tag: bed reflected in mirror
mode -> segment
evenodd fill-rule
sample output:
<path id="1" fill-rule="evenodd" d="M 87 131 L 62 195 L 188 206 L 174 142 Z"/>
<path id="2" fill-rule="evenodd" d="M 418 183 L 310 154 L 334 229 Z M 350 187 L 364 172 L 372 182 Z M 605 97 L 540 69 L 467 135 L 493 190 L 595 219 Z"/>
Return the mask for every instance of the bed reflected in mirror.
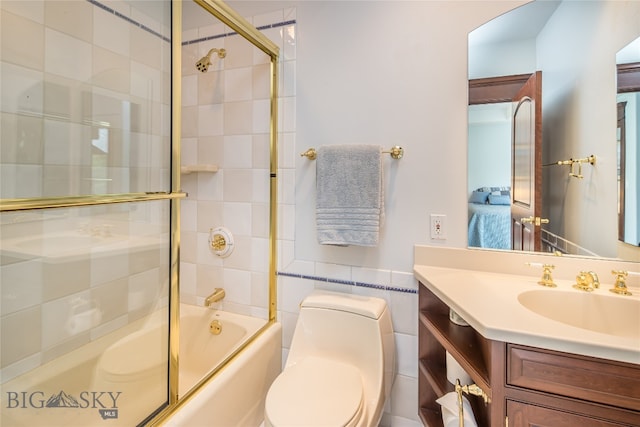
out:
<path id="1" fill-rule="evenodd" d="M 496 249 L 511 249 L 510 195 L 511 171 L 511 126 L 512 106 L 510 102 L 473 105 L 469 106 L 468 139 L 468 188 L 470 192 L 468 199 L 468 234 L 469 246 Z"/>

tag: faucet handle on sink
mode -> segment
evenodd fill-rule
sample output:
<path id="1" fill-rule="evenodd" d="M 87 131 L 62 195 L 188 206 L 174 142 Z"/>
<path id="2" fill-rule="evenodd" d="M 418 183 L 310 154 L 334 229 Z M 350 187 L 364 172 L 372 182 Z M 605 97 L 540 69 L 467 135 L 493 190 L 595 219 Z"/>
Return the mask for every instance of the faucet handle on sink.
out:
<path id="1" fill-rule="evenodd" d="M 551 271 L 555 268 L 555 265 L 549 264 L 544 264 L 527 262 L 526 265 L 533 267 L 542 267 L 543 271 L 541 280 L 537 283 L 543 286 L 550 287 L 555 287 L 558 286 L 554 283 Z"/>
<path id="2" fill-rule="evenodd" d="M 612 274 L 616 276 L 614 287 L 609 291 L 622 295 L 633 295 L 628 290 L 626 283 L 626 279 L 628 275 L 628 272 L 623 270 L 612 270 Z"/>

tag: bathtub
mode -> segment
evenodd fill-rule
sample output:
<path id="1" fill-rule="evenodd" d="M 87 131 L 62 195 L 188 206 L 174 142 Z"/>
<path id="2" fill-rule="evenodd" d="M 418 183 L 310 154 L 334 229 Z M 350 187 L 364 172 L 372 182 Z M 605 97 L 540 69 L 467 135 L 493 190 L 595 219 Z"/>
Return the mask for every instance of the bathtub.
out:
<path id="1" fill-rule="evenodd" d="M 280 323 L 272 323 L 225 367 L 185 398 L 174 413 L 161 424 L 169 426 L 195 426 L 206 425 L 212 427 L 247 426 L 259 426 L 263 420 L 265 398 L 270 385 L 281 371 L 282 329 Z M 211 369 L 212 363 L 210 356 L 220 358 L 216 363 L 223 360 L 235 350 L 243 341 L 264 326 L 265 320 L 224 312 L 219 312 L 187 305 L 181 307 L 180 372 L 179 396 L 194 385 Z M 209 322 L 214 319 L 219 319 L 222 325 L 222 332 L 218 335 L 212 335 L 209 331 Z"/>
<path id="2" fill-rule="evenodd" d="M 225 360 L 229 356 L 243 343 L 256 333 L 265 325 L 266 321 L 262 319 L 193 305 L 181 304 L 180 309 L 180 339 L 179 362 L 179 398 L 183 397 L 191 389 L 215 367 Z M 218 321 L 222 331 L 217 335 L 210 333 L 210 325 L 212 321 Z"/>
<path id="3" fill-rule="evenodd" d="M 149 387 L 149 378 L 154 377 L 153 385 L 166 384 L 167 355 L 165 345 L 152 353 L 155 357 L 144 359 L 145 372 L 131 372 L 132 362 L 141 345 L 146 349 L 159 343 L 166 332 L 167 309 L 160 309 L 146 318 L 141 319 L 14 379 L 0 385 L 3 397 L 16 396 L 11 402 L 12 409 L 3 400 L 3 409 L 0 413 L 0 426 L 79 426 L 108 424 L 114 426 L 133 426 L 152 412 L 166 397 L 166 387 Z M 187 392 L 199 383 L 214 367 L 227 358 L 242 344 L 265 325 L 265 320 L 181 303 L 179 396 L 186 398 L 167 421 L 167 425 L 180 426 L 258 426 L 262 422 L 264 401 L 269 386 L 281 370 L 281 326 L 277 323 L 270 325 L 223 369 L 191 394 Z M 121 391 L 123 397 L 118 401 L 119 411 L 116 419 L 108 419 L 96 409 L 86 408 L 27 409 L 28 403 L 16 399 L 35 392 L 36 397 L 47 397 L 62 390 L 68 394 L 77 397 L 96 391 Z M 117 378 L 105 374 L 105 360 L 125 360 L 117 364 L 132 373 Z M 219 335 L 210 334 L 209 326 L 212 320 L 219 320 L 222 329 Z M 141 401 L 133 402 L 125 397 L 136 395 Z"/>

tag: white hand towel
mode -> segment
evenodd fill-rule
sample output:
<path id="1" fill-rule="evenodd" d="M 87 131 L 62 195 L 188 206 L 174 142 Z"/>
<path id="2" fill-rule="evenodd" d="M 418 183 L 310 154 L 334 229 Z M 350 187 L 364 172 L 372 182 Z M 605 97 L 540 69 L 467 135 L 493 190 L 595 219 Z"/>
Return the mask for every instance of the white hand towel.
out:
<path id="1" fill-rule="evenodd" d="M 319 244 L 344 245 L 378 246 L 379 232 L 384 213 L 381 150 L 381 146 L 371 145 L 331 145 L 319 147 L 316 168 L 316 213 L 317 235 Z"/>

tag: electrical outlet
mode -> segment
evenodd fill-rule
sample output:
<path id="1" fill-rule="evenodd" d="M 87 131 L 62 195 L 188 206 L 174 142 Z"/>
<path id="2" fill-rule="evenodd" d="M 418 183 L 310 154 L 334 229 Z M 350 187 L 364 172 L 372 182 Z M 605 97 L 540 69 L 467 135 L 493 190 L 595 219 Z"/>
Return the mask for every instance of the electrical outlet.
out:
<path id="1" fill-rule="evenodd" d="M 446 215 L 442 214 L 430 214 L 430 235 L 432 240 L 446 240 Z"/>

